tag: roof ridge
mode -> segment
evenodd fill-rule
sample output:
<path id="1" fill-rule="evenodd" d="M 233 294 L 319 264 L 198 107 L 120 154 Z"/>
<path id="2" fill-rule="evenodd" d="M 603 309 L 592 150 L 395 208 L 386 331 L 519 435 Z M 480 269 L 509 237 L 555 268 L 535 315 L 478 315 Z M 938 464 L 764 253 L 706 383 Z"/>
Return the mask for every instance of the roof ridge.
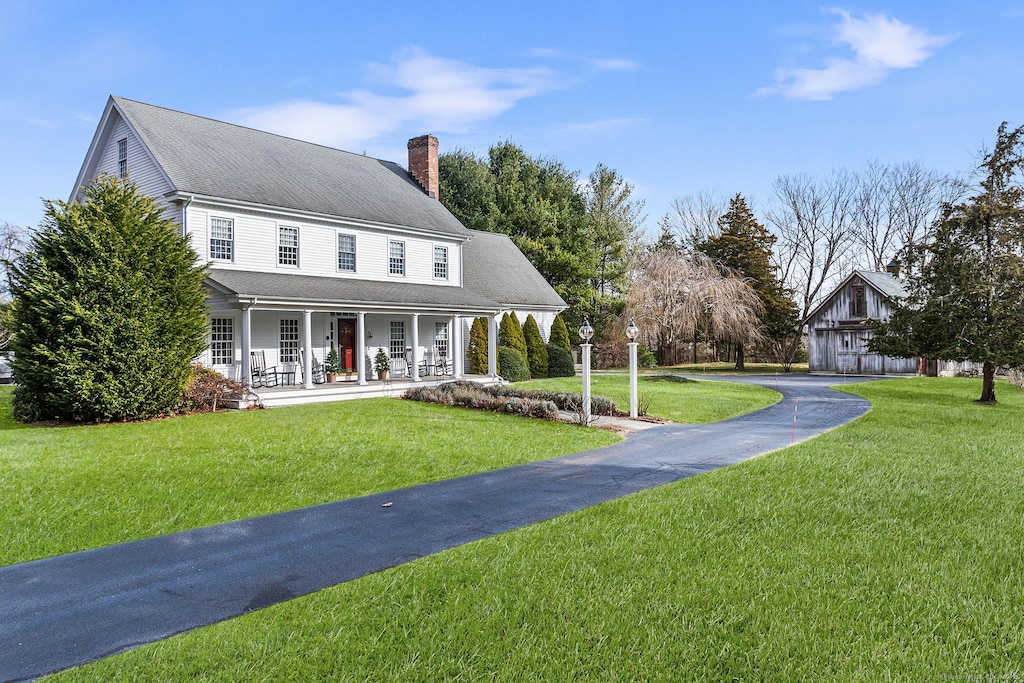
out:
<path id="1" fill-rule="evenodd" d="M 109 96 L 116 102 L 126 102 L 164 111 L 194 119 L 198 119 L 221 125 L 228 126 L 301 144 L 320 148 L 358 158 L 366 159 L 383 163 L 396 165 L 407 171 L 399 162 L 375 157 L 365 154 L 360 154 L 335 147 L 272 132 L 207 116 L 199 115 L 116 95 Z"/>

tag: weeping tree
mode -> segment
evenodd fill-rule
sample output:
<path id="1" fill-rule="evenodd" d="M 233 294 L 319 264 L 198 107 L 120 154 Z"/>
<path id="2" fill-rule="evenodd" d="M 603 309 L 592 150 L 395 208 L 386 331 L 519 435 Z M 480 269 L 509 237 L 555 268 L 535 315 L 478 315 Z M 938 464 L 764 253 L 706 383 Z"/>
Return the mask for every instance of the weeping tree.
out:
<path id="1" fill-rule="evenodd" d="M 757 294 L 746 281 L 718 264 L 705 254 L 698 252 L 688 255 L 668 250 L 651 250 L 639 261 L 634 282 L 627 298 L 626 310 L 640 326 L 647 346 L 655 350 L 659 365 L 678 364 L 683 347 L 700 334 L 706 338 L 728 340 L 738 343 L 755 343 L 761 340 L 759 325 L 760 302 Z"/>
<path id="2" fill-rule="evenodd" d="M 45 217 L 29 248 L 11 268 L 11 290 L 14 298 L 11 348 L 16 352 L 12 366 L 17 387 L 14 396 L 14 416 L 21 421 L 48 419 L 97 422 L 146 418 L 172 411 L 180 400 L 194 360 L 206 347 L 207 333 L 205 296 L 202 287 L 205 272 L 177 225 L 162 216 L 162 208 L 129 181 L 103 176 L 84 189 L 84 202 L 47 201 Z"/>

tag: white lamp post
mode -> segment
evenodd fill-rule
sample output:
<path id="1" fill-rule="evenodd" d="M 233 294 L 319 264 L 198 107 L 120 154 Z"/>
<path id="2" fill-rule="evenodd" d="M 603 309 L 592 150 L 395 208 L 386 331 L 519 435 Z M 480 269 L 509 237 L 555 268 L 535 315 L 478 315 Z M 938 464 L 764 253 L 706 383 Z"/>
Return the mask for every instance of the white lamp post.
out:
<path id="1" fill-rule="evenodd" d="M 594 330 L 585 317 L 583 325 L 579 327 L 578 334 L 583 341 L 581 348 L 583 353 L 582 358 L 583 388 L 583 407 L 585 423 L 589 426 L 591 419 L 590 365 L 591 364 L 590 357 L 592 345 L 589 343 L 594 334 Z"/>
<path id="2" fill-rule="evenodd" d="M 639 330 L 631 317 L 629 324 L 626 329 L 626 336 L 630 340 L 627 345 L 629 349 L 630 396 L 630 417 L 634 419 L 638 417 L 637 366 L 637 352 L 638 344 L 636 340 L 639 334 Z"/>

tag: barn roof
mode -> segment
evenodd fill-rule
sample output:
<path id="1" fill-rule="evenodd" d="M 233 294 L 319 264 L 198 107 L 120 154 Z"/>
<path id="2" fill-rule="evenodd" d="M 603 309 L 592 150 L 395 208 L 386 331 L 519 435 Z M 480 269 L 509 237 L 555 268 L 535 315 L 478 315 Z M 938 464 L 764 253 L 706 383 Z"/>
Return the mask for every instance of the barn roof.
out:
<path id="1" fill-rule="evenodd" d="M 806 323 L 816 316 L 834 297 L 856 277 L 858 277 L 886 298 L 892 301 L 897 301 L 906 297 L 909 293 L 903 281 L 886 272 L 855 270 L 846 277 L 807 315 L 804 321 Z"/>

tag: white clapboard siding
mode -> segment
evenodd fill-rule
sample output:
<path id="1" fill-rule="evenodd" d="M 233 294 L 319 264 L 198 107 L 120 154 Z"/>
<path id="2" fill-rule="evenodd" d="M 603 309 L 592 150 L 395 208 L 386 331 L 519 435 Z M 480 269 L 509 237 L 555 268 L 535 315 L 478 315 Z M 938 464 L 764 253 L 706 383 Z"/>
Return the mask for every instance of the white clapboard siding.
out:
<path id="1" fill-rule="evenodd" d="M 117 177 L 119 172 L 118 157 L 118 142 L 123 139 L 127 139 L 127 159 L 128 177 L 146 195 L 156 198 L 158 202 L 171 209 L 175 214 L 173 218 L 177 218 L 177 207 L 167 203 L 163 196 L 172 189 L 159 168 L 137 137 L 119 116 L 113 128 L 112 134 L 101 154 L 97 164 L 96 175 L 106 175 Z"/>
<path id="2" fill-rule="evenodd" d="M 196 203 L 188 207 L 186 228 L 193 248 L 202 262 L 210 261 L 209 228 L 212 217 L 231 219 L 234 223 L 234 252 L 232 261 L 213 260 L 213 267 L 261 272 L 291 272 L 304 275 L 353 278 L 381 281 L 397 281 L 445 286 L 461 286 L 461 249 L 457 241 L 421 237 L 342 224 L 329 224 L 218 208 Z M 297 228 L 299 235 L 299 267 L 278 264 L 278 238 L 280 225 Z M 356 242 L 356 272 L 339 272 L 337 248 L 339 234 L 354 235 Z M 388 270 L 389 244 L 393 239 L 405 243 L 406 266 L 404 275 L 391 275 Z M 448 247 L 448 277 L 444 279 L 434 278 L 433 250 L 435 245 Z"/>

